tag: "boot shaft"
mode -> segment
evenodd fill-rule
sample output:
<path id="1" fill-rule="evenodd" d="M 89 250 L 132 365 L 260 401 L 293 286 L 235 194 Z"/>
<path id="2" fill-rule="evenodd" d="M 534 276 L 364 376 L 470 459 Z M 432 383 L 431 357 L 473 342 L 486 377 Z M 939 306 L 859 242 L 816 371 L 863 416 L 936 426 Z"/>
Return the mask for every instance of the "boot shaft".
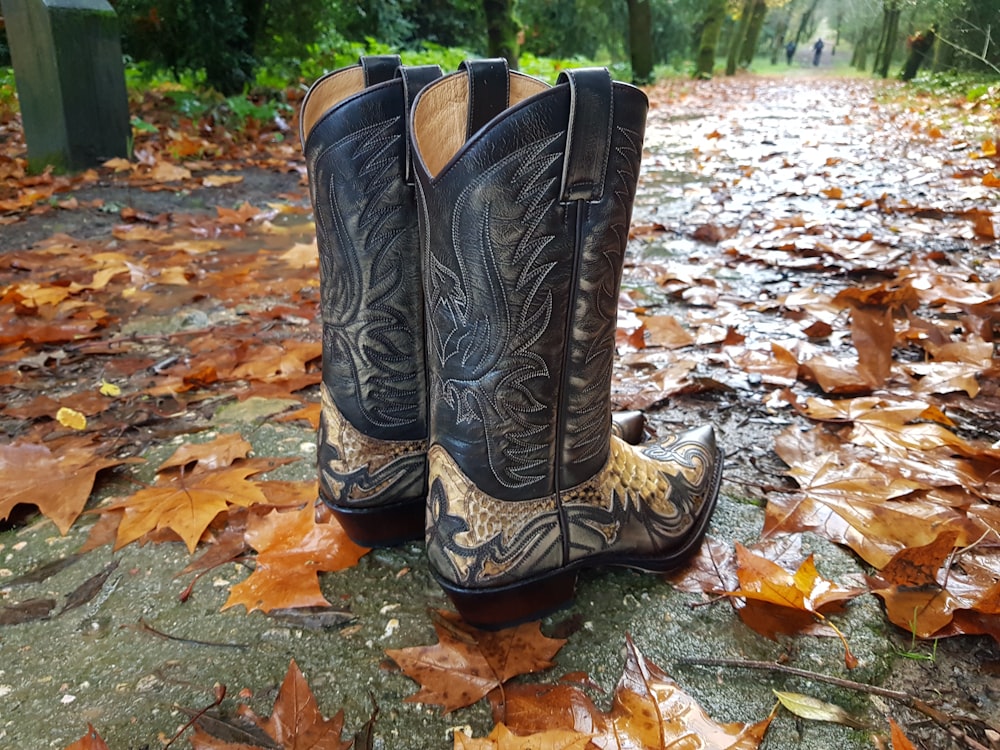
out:
<path id="1" fill-rule="evenodd" d="M 641 153 L 648 100 L 637 87 L 612 82 L 606 70 L 582 70 L 563 75 L 554 87 L 507 70 L 495 61 L 481 61 L 422 90 L 410 115 L 424 257 L 430 434 L 480 490 L 497 499 L 516 500 L 547 497 L 591 479 L 608 461 L 611 426 L 610 392 L 619 287 Z"/>
<path id="2" fill-rule="evenodd" d="M 398 56 L 362 58 L 362 64 L 331 73 L 313 84 L 302 107 L 301 130 L 313 204 L 320 261 L 321 310 L 323 325 L 323 383 L 344 420 L 365 436 L 381 440 L 414 440 L 426 438 L 426 393 L 423 362 L 423 308 L 420 276 L 416 208 L 407 134 L 407 112 L 417 89 L 440 74 L 437 66 L 399 69 Z"/>

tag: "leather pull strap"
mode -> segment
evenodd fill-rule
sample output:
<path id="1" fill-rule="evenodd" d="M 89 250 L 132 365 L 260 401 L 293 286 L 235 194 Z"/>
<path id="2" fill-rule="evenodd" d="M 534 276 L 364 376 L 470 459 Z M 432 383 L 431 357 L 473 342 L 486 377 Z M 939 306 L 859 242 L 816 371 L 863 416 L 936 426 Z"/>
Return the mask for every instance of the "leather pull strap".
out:
<path id="1" fill-rule="evenodd" d="M 602 199 L 609 158 L 614 117 L 613 106 L 612 80 L 607 68 L 583 68 L 561 72 L 556 84 L 569 84 L 570 94 L 566 147 L 562 175 L 561 200 L 565 202 L 574 200 L 597 201 Z"/>
<path id="2" fill-rule="evenodd" d="M 404 99 L 404 122 L 409 123 L 409 112 L 418 93 L 427 85 L 443 75 L 442 69 L 437 65 L 423 65 L 419 66 L 399 66 L 396 70 L 395 76 L 402 80 Z M 407 184 L 413 184 L 412 155 L 411 138 L 405 137 L 405 180 Z"/>
<path id="3" fill-rule="evenodd" d="M 369 87 L 392 79 L 395 75 L 396 68 L 402 63 L 399 55 L 372 55 L 370 56 L 362 56 L 358 59 L 364 74 L 365 87 Z"/>
<path id="4" fill-rule="evenodd" d="M 510 82 L 507 61 L 503 58 L 466 60 L 458 68 L 467 72 L 469 79 L 469 101 L 466 140 L 508 107 Z"/>

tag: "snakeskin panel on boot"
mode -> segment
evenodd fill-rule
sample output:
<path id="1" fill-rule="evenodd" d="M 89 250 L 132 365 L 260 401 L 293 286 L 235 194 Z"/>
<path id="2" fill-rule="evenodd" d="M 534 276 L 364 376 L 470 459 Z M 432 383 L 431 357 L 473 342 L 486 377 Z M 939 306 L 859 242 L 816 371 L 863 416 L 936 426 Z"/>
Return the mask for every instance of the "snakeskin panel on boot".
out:
<path id="1" fill-rule="evenodd" d="M 644 133 L 647 99 L 640 89 L 612 81 L 604 68 L 565 72 L 555 87 L 507 70 L 502 61 L 475 61 L 423 89 L 410 113 L 424 255 L 430 431 L 427 542 L 431 569 L 467 622 L 483 627 L 501 627 L 545 614 L 571 601 L 578 569 L 610 564 L 660 572 L 678 566 L 700 546 L 718 493 L 722 463 L 711 426 L 700 427 L 644 445 L 632 446 L 612 434 L 610 394 L 619 290 Z"/>
<path id="2" fill-rule="evenodd" d="M 422 537 L 426 478 L 427 429 L 423 329 L 423 299 L 419 274 L 413 271 L 420 263 L 416 208 L 406 128 L 408 108 L 420 87 L 442 75 L 438 66 L 400 67 L 398 56 L 363 57 L 360 64 L 325 75 L 312 86 L 302 105 L 300 130 L 307 166 L 319 248 L 323 356 L 322 405 L 318 444 L 320 498 L 330 507 L 353 540 L 366 546 L 384 546 Z"/>

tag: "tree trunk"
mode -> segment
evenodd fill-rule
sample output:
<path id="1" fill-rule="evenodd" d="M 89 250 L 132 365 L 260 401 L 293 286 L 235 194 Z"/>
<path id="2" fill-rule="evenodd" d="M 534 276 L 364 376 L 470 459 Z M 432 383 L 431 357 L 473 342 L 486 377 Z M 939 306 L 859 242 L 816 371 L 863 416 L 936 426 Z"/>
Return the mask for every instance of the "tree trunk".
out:
<path id="1" fill-rule="evenodd" d="M 743 0 L 741 15 L 738 25 L 730 43 L 726 67 L 726 75 L 729 76 L 735 74 L 737 67 L 737 60 L 749 27 L 752 14 L 754 0 Z"/>
<path id="2" fill-rule="evenodd" d="M 936 33 L 936 27 L 932 25 L 927 31 L 918 34 L 910 39 L 910 51 L 900 77 L 905 81 L 912 80 L 916 75 L 920 67 L 924 63 L 934 44 Z"/>
<path id="3" fill-rule="evenodd" d="M 875 66 L 873 72 L 884 78 L 888 77 L 888 73 L 895 45 L 901 11 L 900 0 L 883 0 L 883 22 L 878 46 L 876 52 Z"/>
<path id="4" fill-rule="evenodd" d="M 514 70 L 518 70 L 519 46 L 518 37 L 520 30 L 519 26 L 513 15 L 514 0 L 483 0 L 483 6 L 487 24 L 488 44 L 488 56 L 493 57 L 502 57 L 506 59 L 510 68 Z"/>
<path id="5" fill-rule="evenodd" d="M 716 54 L 716 50 L 725 17 L 726 0 L 708 0 L 702 20 L 702 30 L 699 43 L 695 77 L 704 79 L 712 77 Z"/>
<path id="6" fill-rule="evenodd" d="M 867 59 L 872 32 L 872 28 L 868 27 L 862 33 L 860 37 L 855 44 L 850 65 L 857 70 L 865 70 L 867 67 Z"/>
<path id="7" fill-rule="evenodd" d="M 767 14 L 767 7 L 766 0 L 754 0 L 752 13 L 749 24 L 739 57 L 739 64 L 747 68 L 752 62 L 755 55 L 758 42 Z"/>
<path id="8" fill-rule="evenodd" d="M 771 48 L 770 61 L 772 65 L 777 64 L 780 53 L 785 49 L 785 37 L 788 31 L 788 18 L 781 18 L 776 25 L 776 31 L 774 41 Z"/>
<path id="9" fill-rule="evenodd" d="M 799 24 L 794 41 L 797 48 L 800 44 L 802 36 L 806 35 L 811 23 L 813 15 L 819 3 L 819 0 L 813 0 L 808 9 L 804 12 Z M 807 35 L 811 35 L 811 30 Z"/>
<path id="10" fill-rule="evenodd" d="M 651 5 L 649 0 L 628 0 L 629 28 L 629 40 L 633 82 L 640 85 L 650 83 L 652 79 L 653 64 L 652 23 Z"/>
<path id="11" fill-rule="evenodd" d="M 252 55 L 256 55 L 261 40 L 261 36 L 264 31 L 264 22 L 266 6 L 266 0 L 242 0 L 242 4 L 244 23 L 244 29 L 246 34 L 248 47 L 247 52 Z"/>

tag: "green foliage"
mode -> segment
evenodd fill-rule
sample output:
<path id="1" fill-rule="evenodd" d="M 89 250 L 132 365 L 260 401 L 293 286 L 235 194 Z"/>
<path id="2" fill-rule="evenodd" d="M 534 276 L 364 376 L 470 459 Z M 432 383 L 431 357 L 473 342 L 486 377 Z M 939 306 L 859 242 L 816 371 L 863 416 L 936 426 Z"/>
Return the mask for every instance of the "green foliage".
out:
<path id="1" fill-rule="evenodd" d="M 605 60 L 594 60 L 580 57 L 565 59 L 538 57 L 530 53 L 522 53 L 519 62 L 521 72 L 537 77 L 551 84 L 555 83 L 561 70 L 581 67 L 603 65 L 608 67 L 613 77 L 618 80 L 631 80 L 631 66 L 625 61 L 612 62 Z"/>
<path id="2" fill-rule="evenodd" d="M 1000 105 L 1000 86 L 994 78 L 988 77 L 984 74 L 968 71 L 947 71 L 919 76 L 908 84 L 909 91 L 917 95 L 931 94 L 937 96 L 960 98 L 971 103 L 980 102 L 994 106 Z"/>
<path id="3" fill-rule="evenodd" d="M 123 34 L 123 52 L 136 60 L 148 61 L 167 68 L 177 74 L 183 71 L 200 71 L 207 84 L 225 94 L 231 94 L 241 90 L 251 78 L 256 62 L 253 52 L 253 41 L 249 34 L 242 4 L 237 0 L 120 0 L 115 4 Z"/>
<path id="4" fill-rule="evenodd" d="M 7 67 L 5 68 L 0 68 L 0 112 L 9 111 L 16 111 L 18 108 L 13 70 L 12 68 Z"/>

